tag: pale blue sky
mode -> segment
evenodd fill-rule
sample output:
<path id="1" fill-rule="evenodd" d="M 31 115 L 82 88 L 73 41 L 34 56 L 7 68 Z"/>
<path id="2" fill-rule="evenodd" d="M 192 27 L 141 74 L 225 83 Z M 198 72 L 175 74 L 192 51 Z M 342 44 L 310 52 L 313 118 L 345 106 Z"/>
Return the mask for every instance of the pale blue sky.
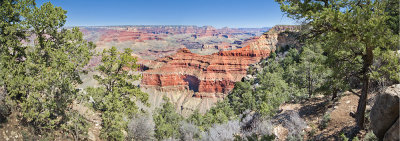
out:
<path id="1" fill-rule="evenodd" d="M 59 6 L 68 11 L 67 16 L 68 16 L 66 26 L 92 26 L 115 25 L 195 25 L 199 26 L 210 25 L 218 28 L 225 27 L 271 27 L 280 24 L 296 24 L 292 20 L 286 17 L 281 11 L 278 4 L 273 0 L 37 0 L 38 6 L 45 2 L 49 1 L 55 5 Z"/>

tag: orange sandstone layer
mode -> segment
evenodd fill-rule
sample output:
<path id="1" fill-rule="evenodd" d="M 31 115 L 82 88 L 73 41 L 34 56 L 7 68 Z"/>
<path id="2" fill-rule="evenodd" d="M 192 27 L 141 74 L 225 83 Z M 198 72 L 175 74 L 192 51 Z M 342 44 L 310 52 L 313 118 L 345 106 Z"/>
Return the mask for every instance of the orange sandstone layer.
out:
<path id="1" fill-rule="evenodd" d="M 245 47 L 233 50 L 226 51 L 222 51 L 209 55 L 200 55 L 192 53 L 188 49 L 184 48 L 179 49 L 176 54 L 157 59 L 153 61 L 147 60 L 140 61 L 141 65 L 146 69 L 143 73 L 141 87 L 153 89 L 166 92 L 177 91 L 185 91 L 190 90 L 194 92 L 194 96 L 199 97 L 225 97 L 234 87 L 235 82 L 241 81 L 242 78 L 247 75 L 247 70 L 251 64 L 254 64 L 260 61 L 261 59 L 266 58 L 270 55 L 271 51 L 275 51 L 277 46 L 281 46 L 294 45 L 299 44 L 291 32 L 296 32 L 299 27 L 297 26 L 275 26 L 269 31 L 259 37 L 252 38 L 244 42 Z"/>
<path id="2" fill-rule="evenodd" d="M 155 60 L 156 61 L 149 61 L 142 63 L 150 69 L 143 72 L 143 76 L 141 86 L 147 88 L 154 88 L 162 91 L 191 90 L 195 92 L 195 96 L 200 97 L 222 97 L 234 88 L 234 83 L 241 80 L 246 75 L 249 65 L 259 62 L 261 59 L 269 56 L 271 51 L 272 42 L 266 39 L 267 35 L 264 35 L 243 48 L 229 51 L 222 51 L 209 55 L 198 55 L 185 48 L 180 49 L 176 54 Z"/>

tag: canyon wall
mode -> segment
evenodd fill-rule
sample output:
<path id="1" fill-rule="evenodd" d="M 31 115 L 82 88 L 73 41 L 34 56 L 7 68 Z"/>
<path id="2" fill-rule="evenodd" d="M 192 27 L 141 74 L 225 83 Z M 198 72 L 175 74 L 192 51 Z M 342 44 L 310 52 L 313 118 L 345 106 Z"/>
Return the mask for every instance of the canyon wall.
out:
<path id="1" fill-rule="evenodd" d="M 101 43 L 112 42 L 110 41 L 119 42 L 129 41 L 142 42 L 148 40 L 162 40 L 169 35 L 182 34 L 191 34 L 191 36 L 196 38 L 214 36 L 229 38 L 233 35 L 242 34 L 247 34 L 254 35 L 259 32 L 267 30 L 269 28 L 256 28 L 252 29 L 238 28 L 225 28 L 217 29 L 211 26 L 205 26 L 201 27 L 193 26 L 175 26 L 161 25 L 159 26 L 156 25 L 152 26 L 112 26 L 90 27 L 80 27 L 81 31 L 88 37 L 87 39 L 94 42 Z"/>
<path id="2" fill-rule="evenodd" d="M 176 53 L 178 49 L 186 47 L 195 53 L 207 55 L 217 52 L 220 50 L 231 50 L 241 48 L 244 41 L 253 36 L 260 35 L 270 28 L 222 28 L 218 29 L 211 26 L 204 26 L 200 27 L 196 26 L 182 26 L 160 25 L 149 26 L 111 26 L 89 27 L 79 27 L 85 36 L 83 37 L 87 40 L 96 43 L 96 50 L 99 51 L 115 46 L 120 52 L 125 48 L 131 48 L 134 54 L 140 58 L 145 59 L 152 60 L 166 56 L 171 55 Z"/>
<path id="3" fill-rule="evenodd" d="M 183 91 L 188 90 L 193 91 L 193 97 L 224 98 L 234 87 L 235 82 L 240 81 L 245 76 L 246 76 L 249 65 L 259 62 L 260 60 L 269 56 L 271 52 L 275 50 L 279 40 L 286 37 L 280 37 L 284 31 L 292 31 L 296 30 L 296 26 L 276 26 L 266 33 L 258 37 L 252 38 L 245 42 L 245 46 L 238 49 L 226 51 L 222 51 L 209 55 L 198 55 L 185 48 L 179 49 L 176 54 L 157 59 L 151 62 L 141 63 L 151 69 L 144 71 L 141 86 L 142 88 L 153 89 L 164 92 Z"/>
<path id="4" fill-rule="evenodd" d="M 172 91 L 189 89 L 194 91 L 196 97 L 222 97 L 233 89 L 234 83 L 241 80 L 245 76 L 249 65 L 257 62 L 261 59 L 267 57 L 270 53 L 270 49 L 265 45 L 259 45 L 262 47 L 249 45 L 243 48 L 230 51 L 223 51 L 210 55 L 200 55 L 192 53 L 188 49 L 184 48 L 180 49 L 176 54 L 155 60 L 153 63 L 163 63 L 163 65 L 157 68 L 150 66 L 148 68 L 155 68 L 143 72 L 142 87 L 157 89 L 161 91 Z"/>
<path id="5" fill-rule="evenodd" d="M 177 111 L 184 115 L 190 115 L 194 110 L 198 110 L 202 113 L 207 111 L 213 105 L 227 95 L 234 88 L 234 84 L 246 76 L 249 65 L 259 62 L 262 58 L 267 58 L 277 47 L 294 44 L 296 40 L 291 34 L 284 31 L 296 31 L 298 26 L 276 26 L 264 34 L 259 31 L 266 31 L 266 28 L 250 28 L 246 29 L 238 28 L 233 29 L 229 28 L 216 29 L 209 26 L 200 27 L 192 26 L 111 26 L 109 27 L 81 27 L 86 39 L 94 42 L 97 46 L 98 51 L 115 46 L 120 50 L 124 48 L 130 48 L 134 51 L 132 55 L 137 56 L 140 67 L 140 72 L 143 76 L 141 82 L 134 83 L 140 85 L 141 90 L 149 94 L 149 98 L 152 108 L 157 107 L 162 103 L 162 97 L 166 96 L 175 104 Z M 101 57 L 97 56 L 92 59 L 87 67 L 88 70 L 93 70 L 90 74 L 98 73 L 93 69 L 100 63 Z M 96 81 L 89 76 L 85 76 L 83 87 L 97 85 Z"/>
<path id="6" fill-rule="evenodd" d="M 161 97 L 166 96 L 176 105 L 176 110 L 185 116 L 190 115 L 194 110 L 198 110 L 203 114 L 217 102 L 227 96 L 234 87 L 235 82 L 241 81 L 247 74 L 247 70 L 251 64 L 257 63 L 262 59 L 267 58 L 276 48 L 291 45 L 298 45 L 297 38 L 293 35 L 300 28 L 297 26 L 276 26 L 262 35 L 247 39 L 241 43 L 243 47 L 238 49 L 222 51 L 208 55 L 200 55 L 192 52 L 186 48 L 179 49 L 175 54 L 167 56 L 154 60 L 140 60 L 139 62 L 144 69 L 142 73 L 143 77 L 140 86 L 143 91 L 149 93 L 150 99 L 155 106 L 161 103 Z"/>

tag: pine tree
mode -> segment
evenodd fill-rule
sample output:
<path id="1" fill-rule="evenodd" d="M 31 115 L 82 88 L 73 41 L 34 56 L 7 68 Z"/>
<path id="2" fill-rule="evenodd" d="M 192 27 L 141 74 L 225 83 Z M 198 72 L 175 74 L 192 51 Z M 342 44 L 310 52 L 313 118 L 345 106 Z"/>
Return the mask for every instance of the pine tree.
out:
<path id="1" fill-rule="evenodd" d="M 300 88 L 304 88 L 307 89 L 309 97 L 311 97 L 317 89 L 320 89 L 322 85 L 326 82 L 325 80 L 328 75 L 330 75 L 330 69 L 324 65 L 326 58 L 327 57 L 322 54 L 323 52 L 322 48 L 318 45 L 311 45 L 307 46 L 304 46 L 300 55 L 300 62 L 298 66 L 298 71 L 296 74 L 300 77 L 296 80 L 300 80 L 302 82 L 298 82 Z"/>
<path id="2" fill-rule="evenodd" d="M 343 79 L 348 83 L 357 83 L 357 79 L 361 84 L 361 94 L 358 105 L 356 118 L 358 127 L 364 129 L 364 118 L 367 96 L 369 89 L 372 74 L 376 71 L 371 67 L 376 60 L 385 60 L 390 63 L 383 64 L 379 66 L 383 72 L 377 73 L 392 76 L 397 80 L 399 76 L 395 73 L 399 66 L 397 59 L 389 60 L 383 58 L 382 54 L 390 54 L 397 56 L 395 51 L 398 45 L 398 34 L 394 33 L 390 27 L 399 26 L 387 24 L 390 17 L 386 11 L 389 0 L 343 0 L 339 1 L 317 0 L 297 1 L 299 0 L 275 0 L 281 4 L 281 9 L 288 14 L 288 16 L 298 20 L 303 20 L 306 25 L 306 33 L 307 41 L 313 43 L 321 43 L 325 53 L 327 54 L 327 61 L 330 67 L 333 71 L 333 79 Z M 348 88 L 358 88 L 350 85 Z"/>

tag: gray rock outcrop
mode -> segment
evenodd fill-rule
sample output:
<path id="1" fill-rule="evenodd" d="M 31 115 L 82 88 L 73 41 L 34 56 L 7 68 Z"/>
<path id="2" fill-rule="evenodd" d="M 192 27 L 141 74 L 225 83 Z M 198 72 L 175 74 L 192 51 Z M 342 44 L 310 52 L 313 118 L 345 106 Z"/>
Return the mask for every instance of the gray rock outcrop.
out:
<path id="1" fill-rule="evenodd" d="M 386 89 L 385 92 L 381 93 L 376 96 L 376 100 L 373 107 L 372 107 L 370 115 L 371 123 L 371 127 L 375 135 L 381 140 L 385 140 L 389 141 L 394 140 L 399 140 L 399 106 L 400 88 L 400 84 L 396 84 L 396 85 L 391 86 Z"/>

